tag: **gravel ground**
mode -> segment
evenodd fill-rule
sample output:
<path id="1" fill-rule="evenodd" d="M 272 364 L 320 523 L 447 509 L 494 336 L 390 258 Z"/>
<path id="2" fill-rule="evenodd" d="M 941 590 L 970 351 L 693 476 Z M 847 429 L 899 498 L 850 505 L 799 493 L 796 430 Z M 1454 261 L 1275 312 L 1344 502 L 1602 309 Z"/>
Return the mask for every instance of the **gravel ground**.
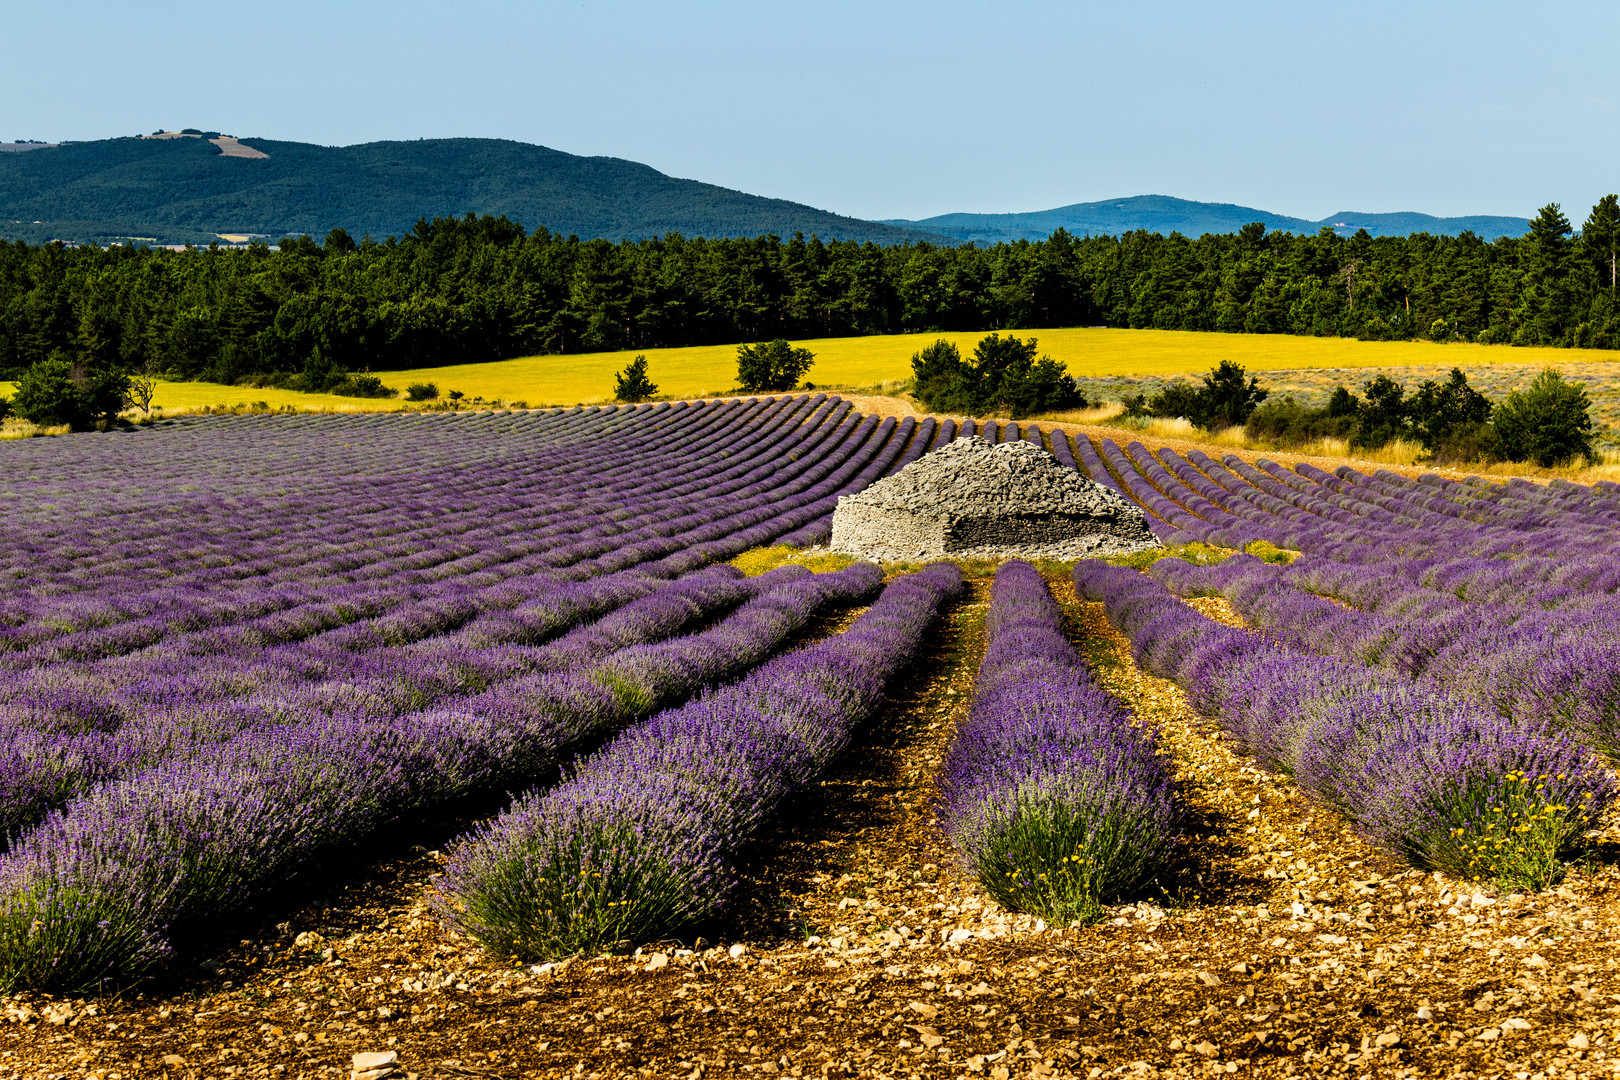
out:
<path id="1" fill-rule="evenodd" d="M 933 777 L 955 721 L 971 695 L 988 581 L 977 581 L 840 771 L 784 815 L 784 827 L 752 855 L 741 910 L 708 941 L 664 942 L 635 954 L 528 968 L 491 959 L 445 931 L 427 908 L 439 852 L 393 853 L 260 935 L 242 940 L 179 983 L 139 985 L 101 999 L 54 1001 L 35 994 L 0 999 L 0 1077 L 344 1077 L 356 1052 L 395 1052 L 399 1076 L 475 1078 L 782 1075 L 915 1077 L 1312 1075 L 1504 1077 L 1607 1076 L 1618 1072 L 1620 1029 L 1620 880 L 1613 837 L 1559 889 L 1531 897 L 1498 894 L 1396 866 L 1349 832 L 1337 817 L 1306 802 L 1287 780 L 1253 769 L 1165 682 L 1140 674 L 1095 605 L 1081 605 L 1058 583 L 1080 643 L 1106 683 L 1162 734 L 1189 792 L 1195 825 L 1177 864 L 1152 896 L 1118 908 L 1100 925 L 1059 929 L 1000 911 L 957 871 L 932 818 Z M 1199 608 L 1231 621 L 1221 600 L 1201 600 Z"/>

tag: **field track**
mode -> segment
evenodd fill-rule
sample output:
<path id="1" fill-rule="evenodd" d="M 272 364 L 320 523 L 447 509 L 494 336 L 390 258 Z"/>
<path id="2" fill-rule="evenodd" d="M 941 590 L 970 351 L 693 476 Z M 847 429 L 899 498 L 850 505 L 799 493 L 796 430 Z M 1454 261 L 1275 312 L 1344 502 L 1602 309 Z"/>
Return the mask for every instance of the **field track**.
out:
<path id="1" fill-rule="evenodd" d="M 845 1076 L 1610 1076 L 1620 1069 L 1620 837 L 1605 817 L 1561 882 L 1532 893 L 1410 868 L 1313 787 L 1244 754 L 1220 699 L 1182 661 L 1221 633 L 1312 664 L 1411 680 L 1364 657 L 1369 626 L 1391 655 L 1436 612 L 1425 658 L 1489 651 L 1493 625 L 1567 630 L 1607 618 L 1620 487 L 1466 483 L 1212 455 L 1032 425 L 975 427 L 993 440 L 1026 439 L 1137 500 L 1176 554 L 1142 575 L 1120 567 L 1043 565 L 1066 634 L 1097 681 L 1158 735 L 1186 801 L 1187 829 L 1163 875 L 1094 924 L 1058 927 L 999 910 L 961 866 L 935 817 L 938 767 L 975 694 L 993 566 L 965 565 L 967 587 L 915 642 L 869 635 L 861 655 L 903 658 L 873 714 L 736 847 L 723 908 L 674 934 L 557 962 L 491 955 L 446 927 L 437 883 L 471 827 L 502 809 L 508 792 L 553 784 L 570 753 L 619 746 L 614 733 L 760 661 L 844 640 L 919 567 L 851 568 L 843 592 L 807 589 L 850 561 L 815 553 L 834 502 L 961 431 L 928 418 L 878 418 L 820 396 L 678 407 L 409 417 L 205 417 L 128 433 L 33 440 L 7 448 L 0 564 L 9 586 L 0 616 L 0 719 L 9 725 L 3 789 L 9 850 L 0 855 L 0 966 L 17 988 L 0 1002 L 0 1077 L 342 1077 L 357 1052 L 393 1050 L 416 1077 Z M 164 846 L 95 882 L 123 953 L 90 992 L 55 983 L 109 924 L 33 884 L 119 863 L 127 820 L 167 822 L 171 795 L 216 776 L 251 785 L 252 799 L 194 806 L 185 873 L 167 877 Z M 1201 629 L 1138 627 L 1119 581 Z M 1608 739 L 1607 719 L 1579 714 L 1579 739 Z M 56 950 L 33 939 L 41 924 L 82 944 Z M 1437 662 L 1426 676 L 1450 694 L 1467 688 Z M 1548 667 L 1521 647 L 1502 663 Z M 216 891 L 186 894 L 198 866 Z M 243 819 L 261 831 L 220 847 Z M 311 823 L 276 806 L 319 807 Z M 72 754 L 40 754 L 60 734 Z"/>

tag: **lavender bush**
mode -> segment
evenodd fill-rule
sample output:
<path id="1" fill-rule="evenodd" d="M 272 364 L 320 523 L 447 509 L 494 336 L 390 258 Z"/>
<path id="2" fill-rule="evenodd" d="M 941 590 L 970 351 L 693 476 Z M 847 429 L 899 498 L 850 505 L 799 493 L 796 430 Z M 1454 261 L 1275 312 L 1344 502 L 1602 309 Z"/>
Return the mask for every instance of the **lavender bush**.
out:
<path id="1" fill-rule="evenodd" d="M 629 729 L 555 789 L 527 795 L 459 847 L 440 885 L 447 919 L 496 955 L 538 958 L 593 951 L 622 938 L 645 940 L 677 932 L 721 912 L 733 887 L 736 854 L 790 795 L 819 776 L 842 752 L 857 726 L 880 703 L 886 682 L 911 658 L 941 604 L 961 591 L 961 575 L 953 565 L 938 564 L 887 585 L 879 599 L 843 634 L 771 661 L 732 685 Z"/>
<path id="2" fill-rule="evenodd" d="M 987 650 L 978 675 L 974 705 L 947 754 L 942 771 L 940 822 L 985 890 L 1008 909 L 1031 912 L 1058 923 L 1097 917 L 1103 901 L 1139 888 L 1158 873 L 1172 853 L 1181 815 L 1167 759 L 1158 752 L 1152 733 L 1136 725 L 1124 708 L 1093 681 L 1061 630 L 1061 612 L 1038 571 L 1025 562 L 1009 562 L 999 569 L 992 589 Z"/>

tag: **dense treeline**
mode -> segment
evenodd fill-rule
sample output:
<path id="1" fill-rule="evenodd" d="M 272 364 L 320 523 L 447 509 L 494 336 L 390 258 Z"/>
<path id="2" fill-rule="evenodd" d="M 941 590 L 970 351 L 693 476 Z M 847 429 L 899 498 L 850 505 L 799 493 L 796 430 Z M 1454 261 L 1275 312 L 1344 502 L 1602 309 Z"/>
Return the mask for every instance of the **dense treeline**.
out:
<path id="1" fill-rule="evenodd" d="M 1577 234 L 1555 204 L 1542 210 L 1525 236 L 1486 243 L 1474 235 L 1389 237 L 1276 234 L 1251 224 L 1236 234 L 1190 238 L 1143 233 L 1077 239 L 1060 230 L 1047 240 L 974 247 L 824 243 L 814 238 L 578 240 L 488 217 L 423 221 L 403 238 L 357 244 L 345 233 L 241 251 L 0 245 L 0 365 L 8 377 L 56 352 L 81 364 L 109 364 L 227 383 L 255 373 L 307 373 L 312 386 L 328 382 L 334 370 L 386 370 L 498 359 L 527 354 L 939 330 L 989 330 L 1077 325 L 1620 347 L 1616 278 L 1620 200 L 1607 195 Z"/>

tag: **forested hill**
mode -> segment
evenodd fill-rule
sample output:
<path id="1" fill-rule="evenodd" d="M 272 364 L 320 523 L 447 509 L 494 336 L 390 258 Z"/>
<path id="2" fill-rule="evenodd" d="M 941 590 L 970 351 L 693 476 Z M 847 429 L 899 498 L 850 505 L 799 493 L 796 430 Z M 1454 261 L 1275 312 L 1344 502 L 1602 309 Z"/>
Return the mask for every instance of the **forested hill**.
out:
<path id="1" fill-rule="evenodd" d="M 577 156 L 531 144 L 494 139 L 441 139 L 334 147 L 243 137 L 239 145 L 266 156 L 236 156 L 205 137 L 127 138 L 67 144 L 0 155 L 0 237 L 37 243 L 52 240 L 107 242 L 135 237 L 149 242 L 209 244 L 222 234 L 323 235 L 336 226 L 358 237 L 404 236 L 419 219 L 472 214 L 505 216 L 529 228 L 585 238 L 640 238 L 672 233 L 718 237 L 806 234 L 835 239 L 884 243 L 945 237 L 847 217 L 803 205 L 668 176 L 648 166 L 617 158 Z"/>
<path id="2" fill-rule="evenodd" d="M 943 234 L 959 241 L 985 244 L 1044 239 L 1061 227 L 1074 235 L 1119 235 L 1138 230 L 1166 234 L 1178 232 L 1187 237 L 1235 233 L 1245 224 L 1260 222 L 1272 231 L 1312 234 L 1325 227 L 1347 237 L 1364 228 L 1371 236 L 1401 236 L 1419 233 L 1454 237 L 1468 230 L 1488 241 L 1523 234 L 1530 223 L 1524 218 L 1494 216 L 1438 217 L 1413 212 L 1385 213 L 1340 212 L 1316 222 L 1232 204 L 1199 202 L 1158 195 L 1148 195 L 1066 206 L 1045 211 L 1001 214 L 955 213 L 914 221 L 890 218 L 886 224 Z"/>

